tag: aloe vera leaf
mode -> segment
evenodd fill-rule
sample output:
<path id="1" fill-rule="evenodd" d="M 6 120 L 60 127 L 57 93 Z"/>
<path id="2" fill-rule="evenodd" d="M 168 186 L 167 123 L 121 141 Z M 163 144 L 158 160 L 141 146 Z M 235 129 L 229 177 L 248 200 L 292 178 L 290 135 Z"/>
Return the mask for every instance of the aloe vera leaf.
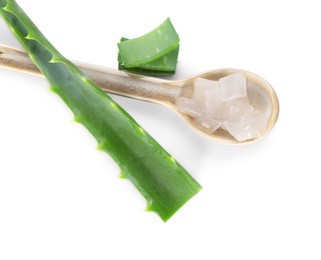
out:
<path id="1" fill-rule="evenodd" d="M 127 68 L 123 63 L 123 59 L 119 52 L 118 57 L 119 69 L 134 72 L 137 70 L 137 73 L 141 73 L 142 74 L 147 73 L 147 75 L 160 75 L 175 74 L 179 50 L 179 46 L 177 46 L 173 51 L 155 60 L 140 66 L 136 68 Z M 122 37 L 120 41 L 123 42 L 129 40 L 129 39 Z"/>
<path id="2" fill-rule="evenodd" d="M 51 84 L 51 89 L 60 96 L 73 112 L 75 116 L 75 120 L 85 126 L 97 140 L 99 149 L 108 153 L 119 165 L 121 169 L 121 176 L 130 180 L 147 200 L 147 210 L 156 212 L 165 222 L 184 204 L 200 190 L 200 186 L 175 159 L 164 150 L 147 132 L 142 129 L 132 117 L 128 114 L 104 92 L 100 89 L 72 63 L 61 55 L 48 41 L 14 0 L 0 0 L 0 13 L 28 53 L 30 57 Z"/>
<path id="3" fill-rule="evenodd" d="M 118 43 L 119 52 L 121 54 L 124 65 L 128 68 L 138 67 L 142 65 L 146 64 L 159 58 L 171 52 L 178 47 L 179 41 L 178 35 L 169 18 L 167 18 L 163 23 L 153 30 L 146 34 L 142 36 L 126 41 Z"/>

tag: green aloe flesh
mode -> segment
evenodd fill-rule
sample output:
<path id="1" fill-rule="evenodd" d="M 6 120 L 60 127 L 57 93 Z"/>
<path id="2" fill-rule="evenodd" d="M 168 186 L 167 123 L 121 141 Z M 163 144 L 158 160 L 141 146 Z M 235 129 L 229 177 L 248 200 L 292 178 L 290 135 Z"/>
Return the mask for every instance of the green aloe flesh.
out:
<path id="1" fill-rule="evenodd" d="M 124 70 L 130 72 L 147 75 L 166 75 L 175 74 L 179 50 L 179 46 L 177 46 L 173 51 L 157 59 L 150 62 L 134 68 L 128 68 L 124 65 L 122 57 L 120 53 L 118 55 L 118 66 L 119 70 Z M 121 41 L 122 42 L 129 40 L 129 39 L 123 37 L 122 36 Z"/>
<path id="2" fill-rule="evenodd" d="M 176 31 L 169 18 L 167 18 L 163 23 L 153 30 L 146 34 L 142 36 L 132 39 L 118 43 L 119 52 L 122 58 L 123 64 L 125 67 L 130 68 L 139 67 L 146 64 L 174 51 L 178 47 L 179 43 L 179 37 Z"/>
<path id="3" fill-rule="evenodd" d="M 60 96 L 73 112 L 76 121 L 84 125 L 97 140 L 99 149 L 108 153 L 119 165 L 121 169 L 121 176 L 130 180 L 147 200 L 147 210 L 156 212 L 165 222 L 185 203 L 202 188 L 173 157 L 166 152 L 155 140 L 136 123 L 132 117 L 128 114 L 104 92 L 97 87 L 73 64 L 59 53 L 48 41 L 14 0 L 0 0 L 0 13 L 9 26 L 26 50 L 31 58 L 51 84 L 52 90 Z"/>

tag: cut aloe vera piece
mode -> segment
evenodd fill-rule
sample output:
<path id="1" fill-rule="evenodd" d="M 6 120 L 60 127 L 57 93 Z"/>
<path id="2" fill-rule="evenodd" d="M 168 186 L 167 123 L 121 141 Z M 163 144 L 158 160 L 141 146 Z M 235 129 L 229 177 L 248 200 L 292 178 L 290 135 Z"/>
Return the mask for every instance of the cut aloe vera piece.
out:
<path id="1" fill-rule="evenodd" d="M 128 68 L 139 67 L 152 61 L 156 60 L 161 57 L 173 51 L 178 47 L 179 43 L 179 39 L 178 35 L 171 22 L 168 17 L 162 24 L 150 32 L 140 37 L 118 43 L 119 52 L 122 58 L 124 65 Z"/>
<path id="2" fill-rule="evenodd" d="M 158 59 L 138 67 L 132 68 L 128 68 L 124 65 L 122 57 L 119 52 L 118 55 L 118 69 L 130 72 L 135 73 L 146 75 L 152 75 L 156 76 L 167 75 L 175 74 L 177 62 L 179 50 L 179 46 L 177 46 L 173 51 L 163 56 Z M 129 39 L 122 37 L 120 42 L 126 41 Z"/>

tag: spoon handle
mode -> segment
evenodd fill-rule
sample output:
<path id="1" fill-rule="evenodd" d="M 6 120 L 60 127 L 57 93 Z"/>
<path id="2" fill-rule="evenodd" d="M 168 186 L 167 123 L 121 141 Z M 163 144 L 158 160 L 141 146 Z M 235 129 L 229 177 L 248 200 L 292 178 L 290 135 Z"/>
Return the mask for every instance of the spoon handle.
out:
<path id="1" fill-rule="evenodd" d="M 141 100 L 149 101 L 162 104 L 175 103 L 175 99 L 181 94 L 182 88 L 171 81 L 155 78 L 142 76 L 99 66 L 78 62 L 74 62 L 79 69 L 81 70 L 99 86 L 105 91 L 115 94 Z M 5 46 L 0 45 L 0 67 L 3 67 L 25 73 L 43 77 L 41 73 L 26 53 L 20 50 Z"/>

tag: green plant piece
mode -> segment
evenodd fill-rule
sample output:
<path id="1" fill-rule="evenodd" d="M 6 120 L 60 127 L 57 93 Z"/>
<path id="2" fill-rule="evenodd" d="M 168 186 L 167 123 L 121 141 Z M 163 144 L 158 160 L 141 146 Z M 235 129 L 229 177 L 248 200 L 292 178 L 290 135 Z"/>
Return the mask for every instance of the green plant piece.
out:
<path id="1" fill-rule="evenodd" d="M 130 72 L 147 75 L 166 75 L 175 74 L 179 50 L 179 46 L 177 46 L 173 51 L 155 60 L 135 68 L 127 68 L 124 64 L 122 57 L 120 53 L 118 55 L 118 66 L 119 70 L 124 70 Z M 129 39 L 122 37 L 121 42 L 127 41 Z"/>
<path id="2" fill-rule="evenodd" d="M 84 125 L 97 140 L 99 149 L 108 153 L 119 165 L 121 169 L 121 176 L 130 180 L 147 200 L 147 209 L 155 212 L 166 222 L 179 208 L 199 191 L 201 187 L 172 156 L 167 153 L 155 140 L 136 123 L 132 117 L 128 114 L 104 92 L 94 85 L 95 84 L 73 64 L 59 53 L 42 34 L 14 0 L 0 0 L 0 13 L 11 29 L 27 51 L 33 61 L 51 84 L 51 89 L 60 96 L 73 112 L 76 121 Z"/>
<path id="3" fill-rule="evenodd" d="M 125 67 L 130 68 L 139 67 L 155 60 L 163 56 L 172 52 L 178 47 L 179 43 L 179 39 L 178 35 L 173 26 L 169 18 L 167 18 L 163 23 L 156 28 L 150 32 L 142 36 L 129 40 L 118 43 L 119 52 L 122 58 L 123 64 Z"/>

